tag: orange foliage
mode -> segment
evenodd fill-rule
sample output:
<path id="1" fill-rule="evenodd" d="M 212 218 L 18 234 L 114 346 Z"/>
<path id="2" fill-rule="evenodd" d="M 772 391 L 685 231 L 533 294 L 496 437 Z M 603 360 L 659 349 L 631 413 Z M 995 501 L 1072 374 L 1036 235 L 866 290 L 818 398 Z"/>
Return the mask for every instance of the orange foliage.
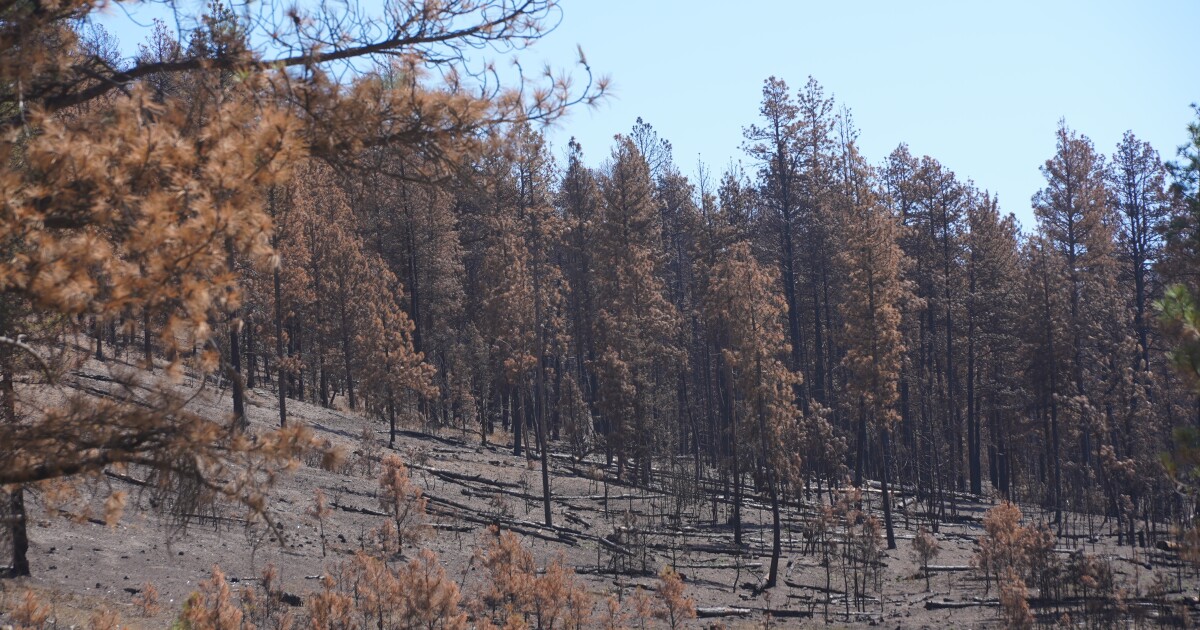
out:
<path id="1" fill-rule="evenodd" d="M 1000 604 L 1006 627 L 1015 630 L 1028 630 L 1033 627 L 1034 619 L 1028 604 L 1028 593 L 1024 580 L 1011 568 L 1006 568 L 1004 574 L 1000 580 Z"/>
<path id="2" fill-rule="evenodd" d="M 447 578 L 435 555 L 424 549 L 416 558 L 396 570 L 391 569 L 382 561 L 360 552 L 340 569 L 336 580 L 327 576 L 322 583 L 322 591 L 309 597 L 306 606 L 311 626 L 319 630 L 384 627 L 401 629 L 452 630 L 466 629 L 467 615 L 459 608 L 460 596 L 457 585 Z"/>
<path id="3" fill-rule="evenodd" d="M 133 604 L 142 616 L 147 617 L 157 614 L 159 610 L 159 592 L 155 585 L 149 582 L 142 583 L 141 592 L 133 596 Z"/>
<path id="4" fill-rule="evenodd" d="M 355 601 L 349 593 L 338 590 L 336 581 L 326 574 L 321 581 L 322 590 L 306 598 L 305 606 L 310 626 L 315 630 L 349 630 L 354 627 L 350 622 Z"/>
<path id="5" fill-rule="evenodd" d="M 88 630 L 120 630 L 122 626 L 119 615 L 114 611 L 106 606 L 102 606 L 99 610 L 97 610 L 89 617 L 88 626 Z"/>
<path id="6" fill-rule="evenodd" d="M 48 604 L 44 604 L 31 590 L 26 590 L 23 594 L 20 602 L 10 613 L 14 621 L 22 628 L 41 628 L 48 620 L 52 611 Z"/>
<path id="7" fill-rule="evenodd" d="M 684 620 L 696 618 L 695 602 L 689 597 L 685 596 L 685 587 L 679 574 L 668 566 L 663 568 L 659 575 L 659 587 L 656 594 L 659 604 L 652 615 L 657 619 L 664 620 L 672 630 L 680 627 Z"/>
<path id="8" fill-rule="evenodd" d="M 593 600 L 571 570 L 567 567 L 561 557 L 554 559 L 540 577 L 531 552 L 523 546 L 515 533 L 489 528 L 487 549 L 479 555 L 482 565 L 488 572 L 488 578 L 478 598 L 477 606 L 488 623 L 503 623 L 507 628 L 532 618 L 536 627 L 550 629 L 561 627 L 578 629 L 588 625 L 592 619 Z"/>
<path id="9" fill-rule="evenodd" d="M 253 630 L 252 624 L 248 627 L 243 624 L 244 613 L 233 598 L 225 575 L 218 565 L 213 565 L 211 577 L 199 583 L 199 590 L 190 595 L 185 603 L 181 618 L 193 630 L 227 630 L 238 629 Z"/>
<path id="10" fill-rule="evenodd" d="M 383 461 L 383 469 L 379 479 L 381 507 L 391 515 L 396 538 L 396 552 L 401 551 L 405 543 L 416 544 L 426 532 L 426 508 L 427 500 L 423 496 L 422 490 L 412 482 L 409 476 L 408 469 L 396 454 L 388 454 Z"/>

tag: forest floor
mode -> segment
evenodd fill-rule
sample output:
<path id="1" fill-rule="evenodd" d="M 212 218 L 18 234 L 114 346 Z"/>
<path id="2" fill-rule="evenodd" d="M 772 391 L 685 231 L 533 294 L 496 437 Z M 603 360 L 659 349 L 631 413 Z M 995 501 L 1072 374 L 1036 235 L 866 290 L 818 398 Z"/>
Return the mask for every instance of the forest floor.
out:
<path id="1" fill-rule="evenodd" d="M 935 534 L 941 548 L 928 584 L 911 550 L 917 523 L 913 498 L 901 492 L 895 496 L 897 549 L 884 550 L 876 589 L 873 582 L 860 603 L 848 597 L 854 575 L 844 570 L 838 553 L 827 570 L 818 551 L 806 550 L 802 530 L 812 517 L 813 504 L 786 508 L 779 586 L 757 593 L 770 559 L 770 509 L 750 498 L 744 511 L 744 545 L 735 547 L 727 503 L 678 503 L 664 491 L 669 475 L 648 488 L 619 484 L 600 459 L 580 463 L 563 454 L 550 457 L 554 528 L 542 526 L 540 463 L 515 456 L 507 444 L 480 445 L 478 436 L 443 431 L 441 436 L 409 430 L 397 436 L 396 449 L 427 496 L 431 532 L 421 546 L 433 550 L 468 598 L 479 589 L 485 573 L 473 559 L 493 521 L 519 534 L 541 566 L 559 555 L 576 570 L 601 608 L 603 597 L 657 584 L 656 574 L 665 564 L 676 567 L 702 615 L 687 627 L 710 627 L 716 620 L 728 627 L 883 626 L 888 628 L 1001 627 L 996 586 L 969 568 L 982 529 L 981 518 L 994 502 L 962 497 Z M 358 415 L 288 400 L 289 422 L 303 422 L 323 437 L 356 453 L 345 470 L 333 473 L 305 463 L 279 483 L 270 504 L 283 533 L 281 543 L 261 526 L 247 526 L 235 508 L 222 509 L 179 533 L 160 522 L 144 504 L 148 501 L 130 481 L 106 476 L 113 489 L 130 491 L 130 505 L 119 525 L 68 518 L 37 492 L 29 492 L 32 579 L 0 581 L 0 611 L 11 610 L 28 589 L 52 605 L 59 629 L 82 623 L 101 604 L 117 610 L 130 628 L 168 628 L 190 593 L 220 564 L 234 591 L 250 587 L 268 562 L 278 566 L 285 592 L 302 597 L 319 587 L 319 577 L 362 547 L 370 529 L 380 526 L 376 455 L 387 455 L 387 426 Z M 1170 600 L 1196 614 L 1198 580 L 1171 552 L 1118 545 L 1110 524 L 1093 517 L 1090 534 L 1058 538 L 1057 550 L 1066 556 L 1079 548 L 1110 561 L 1134 618 L 1153 619 L 1165 612 L 1145 599 L 1156 574 L 1173 586 Z M 247 411 L 253 426 L 270 427 L 279 419 L 272 391 L 252 390 Z M 1034 599 L 1033 611 L 1040 621 L 1052 623 L 1065 611 L 1077 618 L 1087 602 L 1047 603 Z M 316 521 L 306 514 L 319 487 L 334 509 L 325 526 L 327 547 L 324 557 Z M 146 581 L 159 590 L 161 611 L 150 617 L 139 616 L 132 599 Z M 230 394 L 216 391 L 195 401 L 198 412 L 226 415 Z M 378 441 L 363 457 L 363 427 L 370 427 Z M 1072 531 L 1089 531 L 1086 517 L 1071 514 Z M 868 508 L 878 513 L 878 493 L 866 493 Z M 1177 623 L 1179 619 L 1167 614 L 1150 623 Z M 606 540 L 623 527 L 619 546 Z"/>

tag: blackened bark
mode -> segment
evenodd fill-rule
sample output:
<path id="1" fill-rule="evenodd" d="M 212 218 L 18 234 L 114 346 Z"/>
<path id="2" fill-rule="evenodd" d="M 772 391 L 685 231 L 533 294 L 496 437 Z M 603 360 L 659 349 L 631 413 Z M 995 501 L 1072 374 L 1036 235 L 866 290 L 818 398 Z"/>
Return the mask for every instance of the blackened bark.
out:
<path id="1" fill-rule="evenodd" d="M 152 371 L 154 368 L 152 350 L 152 343 L 150 327 L 150 317 L 148 312 L 143 312 L 142 324 L 143 332 L 143 352 L 145 365 L 147 370 Z"/>
<path id="2" fill-rule="evenodd" d="M 890 428 L 884 427 L 881 432 L 883 456 L 881 482 L 882 497 L 887 545 L 887 549 L 896 549 L 894 527 L 889 488 L 890 474 Z"/>
<path id="3" fill-rule="evenodd" d="M 10 552 L 10 567 L 7 573 L 7 577 L 21 577 L 30 575 L 30 567 L 27 556 L 29 547 L 27 529 L 27 517 L 24 501 L 24 485 L 16 484 L 4 491 L 6 502 L 4 514 L 10 520 L 9 535 L 11 545 Z M 13 376 L 13 360 L 11 347 L 4 343 L 0 349 L 0 411 L 3 415 L 0 421 L 10 424 L 17 423 L 15 394 Z M 0 302 L 0 335 L 12 336 L 9 323 L 9 314 L 4 304 Z"/>
<path id="4" fill-rule="evenodd" d="M 281 276 L 278 265 L 273 273 L 273 284 L 275 305 L 274 312 L 275 336 L 275 347 L 278 373 L 277 380 L 279 416 L 280 427 L 287 427 L 286 399 L 288 388 L 288 383 L 285 366 L 283 324 L 281 298 Z"/>

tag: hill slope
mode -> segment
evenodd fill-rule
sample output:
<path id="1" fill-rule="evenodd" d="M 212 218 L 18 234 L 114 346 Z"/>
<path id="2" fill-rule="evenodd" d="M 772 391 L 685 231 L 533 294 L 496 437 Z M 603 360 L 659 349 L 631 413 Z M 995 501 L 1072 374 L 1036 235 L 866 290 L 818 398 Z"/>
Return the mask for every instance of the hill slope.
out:
<path id="1" fill-rule="evenodd" d="M 412 476 L 428 498 L 430 534 L 421 546 L 433 550 L 469 600 L 485 579 L 474 557 L 492 523 L 518 534 L 541 566 L 559 556 L 576 571 L 597 600 L 641 585 L 655 588 L 660 567 L 674 565 L 703 616 L 716 616 L 732 627 L 762 623 L 768 611 L 773 619 L 790 624 L 806 618 L 840 624 L 913 627 L 1001 625 L 996 586 L 968 568 L 983 530 L 980 519 L 991 504 L 963 497 L 935 535 L 941 547 L 928 589 L 911 550 L 917 524 L 917 503 L 902 493 L 896 494 L 898 549 L 881 551 L 879 562 L 861 561 L 863 538 L 847 542 L 845 529 L 834 526 L 824 535 L 813 526 L 826 500 L 787 507 L 781 585 L 767 593 L 755 593 L 770 552 L 770 508 L 750 496 L 745 503 L 743 546 L 735 546 L 728 501 L 679 501 L 675 495 L 695 485 L 688 471 L 676 478 L 660 468 L 650 489 L 617 482 L 600 457 L 580 462 L 556 452 L 550 459 L 554 527 L 543 526 L 539 463 L 515 455 L 506 444 L 479 445 L 477 435 L 403 431 L 389 450 L 385 425 L 354 414 L 289 400 L 290 421 L 306 423 L 321 436 L 353 452 L 343 470 L 334 473 L 304 462 L 272 494 L 272 508 L 282 543 L 262 524 L 247 525 L 238 509 L 226 507 L 198 517 L 186 531 L 174 531 L 154 517 L 135 475 L 108 475 L 104 483 L 130 492 L 130 505 L 122 521 L 111 529 L 98 520 L 69 519 L 42 493 L 33 494 L 31 520 L 33 579 L 3 582 L 3 609 L 12 610 L 27 587 L 52 604 L 60 626 L 83 622 L 101 604 L 115 608 L 132 627 L 166 628 L 215 563 L 222 567 L 234 592 L 250 586 L 267 563 L 278 566 L 284 591 L 301 599 L 319 587 L 319 577 L 369 543 L 370 531 L 384 523 L 377 496 L 380 457 L 394 451 L 410 466 Z M 1154 602 L 1146 599 L 1157 571 L 1170 576 L 1173 590 L 1194 594 L 1197 582 L 1170 553 L 1118 546 L 1107 524 L 1091 520 L 1093 536 L 1058 539 L 1057 547 L 1068 582 L 1071 553 L 1077 546 L 1107 562 L 1134 615 L 1161 614 Z M 253 391 L 248 414 L 253 426 L 268 427 L 279 417 L 272 391 Z M 1034 612 L 1049 620 L 1070 609 L 1075 617 L 1097 602 L 1076 598 L 1067 603 L 1034 599 Z M 161 593 L 161 611 L 153 617 L 139 617 L 132 598 L 148 581 Z M 327 555 L 323 557 L 317 521 L 307 514 L 319 487 L 333 508 L 326 524 Z M 199 412 L 223 415 L 230 400 L 214 389 L 194 403 Z M 1071 531 L 1088 531 L 1089 519 L 1072 514 Z M 867 491 L 863 500 L 868 514 L 876 507 L 876 494 Z M 364 427 L 372 433 L 373 443 L 363 442 Z M 701 618 L 690 625 L 701 628 L 712 621 Z M 850 531 L 862 532 L 861 520 Z"/>

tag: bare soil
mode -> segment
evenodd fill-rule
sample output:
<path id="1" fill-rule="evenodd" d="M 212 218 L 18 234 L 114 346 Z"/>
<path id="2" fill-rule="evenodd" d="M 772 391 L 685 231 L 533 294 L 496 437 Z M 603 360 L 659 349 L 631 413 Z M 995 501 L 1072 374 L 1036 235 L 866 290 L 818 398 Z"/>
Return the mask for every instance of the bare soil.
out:
<path id="1" fill-rule="evenodd" d="M 941 547 L 928 588 L 911 551 L 919 510 L 911 495 L 896 493 L 897 549 L 884 552 L 881 580 L 882 602 L 873 587 L 865 604 L 849 602 L 845 575 L 837 558 L 828 574 L 818 553 L 804 550 L 803 527 L 811 519 L 811 503 L 787 507 L 779 587 L 758 593 L 770 558 L 770 510 L 751 496 L 745 509 L 745 545 L 736 548 L 724 501 L 679 504 L 663 490 L 675 485 L 662 464 L 650 489 L 619 483 L 601 456 L 578 462 L 563 453 L 551 456 L 554 528 L 542 525 L 540 464 L 514 455 L 508 444 L 481 444 L 477 433 L 404 431 L 393 449 L 411 466 L 412 476 L 428 496 L 432 534 L 421 544 L 435 552 L 468 598 L 483 577 L 471 559 L 490 522 L 518 532 L 542 564 L 560 553 L 598 598 L 642 585 L 653 588 L 659 568 L 674 564 L 703 615 L 688 627 L 708 627 L 717 620 L 729 627 L 826 625 L 837 627 L 884 626 L 889 628 L 1002 627 L 995 588 L 969 567 L 982 531 L 981 518 L 993 501 L 960 496 L 935 535 Z M 278 566 L 286 592 L 302 598 L 317 587 L 319 576 L 366 544 L 368 532 L 382 523 L 376 492 L 379 465 L 361 453 L 361 431 L 368 425 L 379 440 L 380 454 L 387 454 L 387 425 L 359 415 L 288 400 L 290 421 L 306 423 L 319 434 L 357 453 L 346 470 L 332 473 L 306 463 L 279 484 L 271 499 L 279 536 L 260 525 L 246 525 L 243 512 L 229 506 L 206 515 L 183 532 L 174 532 L 155 517 L 135 483 L 107 476 L 104 483 L 131 493 L 123 521 L 111 528 L 96 520 L 79 520 L 47 506 L 44 495 L 29 493 L 32 579 L 0 581 L 0 611 L 10 610 L 28 588 L 53 605 L 59 628 L 81 623 L 101 604 L 117 610 L 130 628 L 168 628 L 187 597 L 218 563 L 235 589 L 250 588 L 268 562 Z M 1129 617 L 1172 625 L 1180 606 L 1195 610 L 1198 579 L 1172 552 L 1118 545 L 1112 522 L 1070 514 L 1069 537 L 1059 537 L 1058 548 L 1064 556 L 1078 549 L 1110 559 L 1126 596 Z M 248 417 L 256 427 L 271 427 L 279 418 L 272 391 L 251 391 Z M 322 488 L 334 510 L 326 525 L 327 555 L 323 558 L 316 520 L 306 515 L 316 488 Z M 146 581 L 161 592 L 161 613 L 140 618 L 131 601 Z M 1043 621 L 1052 622 L 1068 611 L 1075 620 L 1089 604 L 1035 601 L 1033 611 Z M 1145 600 L 1156 572 L 1170 579 L 1172 613 Z M 195 402 L 200 412 L 227 415 L 229 394 L 215 389 Z M 1027 518 L 1041 518 L 1039 509 L 1023 505 Z M 868 492 L 867 501 L 877 508 L 878 493 Z"/>

